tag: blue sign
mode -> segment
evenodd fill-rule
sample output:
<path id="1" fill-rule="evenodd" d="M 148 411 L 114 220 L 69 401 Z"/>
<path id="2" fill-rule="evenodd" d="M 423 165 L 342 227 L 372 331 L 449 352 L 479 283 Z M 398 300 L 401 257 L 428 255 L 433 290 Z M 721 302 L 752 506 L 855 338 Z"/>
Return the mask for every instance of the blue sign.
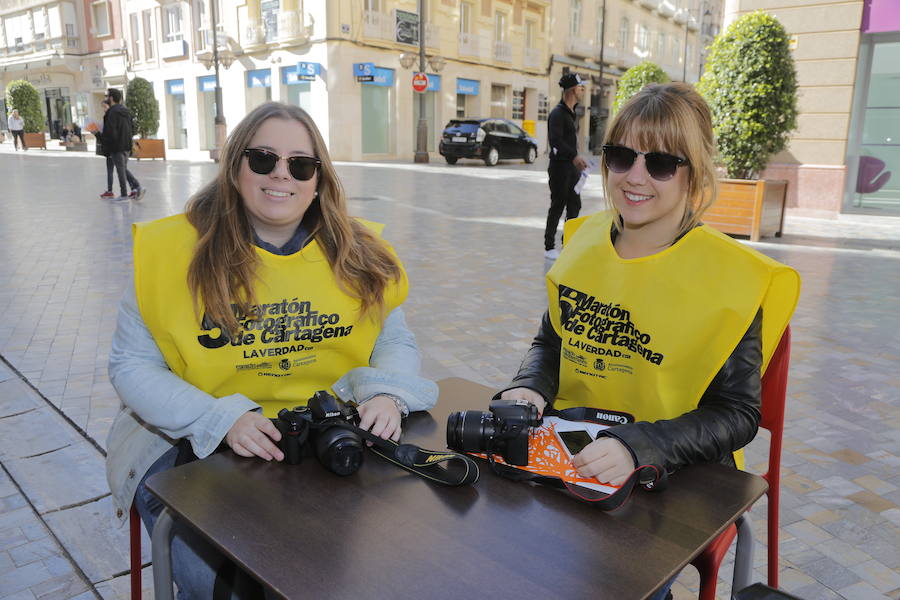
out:
<path id="1" fill-rule="evenodd" d="M 299 61 L 295 67 L 298 80 L 305 81 L 309 81 L 314 80 L 316 75 L 319 75 L 321 71 L 321 67 L 319 63 L 305 62 Z"/>
<path id="2" fill-rule="evenodd" d="M 271 87 L 271 69 L 261 69 L 257 70 L 246 71 L 247 83 L 247 88 L 262 87 Z"/>
<path id="3" fill-rule="evenodd" d="M 428 80 L 428 84 L 426 90 L 427 91 L 439 92 L 441 88 L 441 80 L 438 74 L 427 73 Z"/>
<path id="4" fill-rule="evenodd" d="M 479 95 L 479 90 L 480 82 L 476 80 L 472 80 L 460 78 L 457 78 L 457 94 L 468 95 Z"/>
<path id="5" fill-rule="evenodd" d="M 385 87 L 392 87 L 394 84 L 394 69 L 375 67 L 371 80 L 362 82 L 368 85 L 373 85 Z"/>
<path id="6" fill-rule="evenodd" d="M 184 95 L 184 79 L 175 79 L 166 81 L 166 88 L 167 94 L 172 95 Z"/>
<path id="7" fill-rule="evenodd" d="M 373 80 L 376 68 L 374 63 L 353 63 L 353 73 L 357 80 L 357 81 L 368 82 L 374 81 Z"/>
<path id="8" fill-rule="evenodd" d="M 215 75 L 208 75 L 206 76 L 202 76 L 198 78 L 198 87 L 200 92 L 215 92 Z"/>

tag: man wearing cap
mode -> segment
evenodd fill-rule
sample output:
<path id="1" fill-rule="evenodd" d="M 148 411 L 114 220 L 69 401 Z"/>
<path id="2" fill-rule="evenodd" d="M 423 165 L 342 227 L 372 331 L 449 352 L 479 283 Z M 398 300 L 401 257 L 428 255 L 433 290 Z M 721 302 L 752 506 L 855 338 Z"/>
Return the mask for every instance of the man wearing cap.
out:
<path id="1" fill-rule="evenodd" d="M 566 220 L 577 217 L 581 207 L 580 195 L 573 190 L 579 179 L 581 171 L 588 167 L 586 161 L 578 155 L 575 108 L 582 99 L 585 92 L 584 80 L 576 73 L 567 73 L 560 78 L 559 84 L 563 91 L 561 100 L 551 112 L 548 121 L 549 164 L 548 169 L 551 203 L 548 214 L 545 232 L 545 258 L 555 260 L 559 255 L 559 251 L 555 247 L 555 238 L 559 220 L 564 209 L 566 213 Z"/>

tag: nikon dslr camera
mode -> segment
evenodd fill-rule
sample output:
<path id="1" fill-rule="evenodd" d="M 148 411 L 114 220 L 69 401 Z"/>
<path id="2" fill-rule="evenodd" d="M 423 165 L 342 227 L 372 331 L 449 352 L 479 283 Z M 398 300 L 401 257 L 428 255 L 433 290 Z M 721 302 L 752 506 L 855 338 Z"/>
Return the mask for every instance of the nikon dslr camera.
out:
<path id="1" fill-rule="evenodd" d="M 498 399 L 491 401 L 489 408 L 490 412 L 478 411 L 466 411 L 450 413 L 447 423 L 447 444 L 449 448 L 462 452 L 500 454 L 507 464 L 524 466 L 528 464 L 528 441 L 530 428 L 539 426 L 543 420 L 538 416 L 538 407 L 526 402 Z"/>
<path id="2" fill-rule="evenodd" d="M 321 464 L 334 473 L 340 475 L 349 475 L 355 473 L 360 467 L 363 460 L 364 448 L 362 438 L 351 429 L 359 423 L 359 417 L 355 405 L 345 403 L 325 391 L 318 391 L 309 400 L 306 406 L 296 407 L 292 410 L 282 409 L 273 421 L 283 436 L 278 445 L 285 455 L 285 461 L 289 464 L 298 464 L 304 455 L 315 454 Z"/>

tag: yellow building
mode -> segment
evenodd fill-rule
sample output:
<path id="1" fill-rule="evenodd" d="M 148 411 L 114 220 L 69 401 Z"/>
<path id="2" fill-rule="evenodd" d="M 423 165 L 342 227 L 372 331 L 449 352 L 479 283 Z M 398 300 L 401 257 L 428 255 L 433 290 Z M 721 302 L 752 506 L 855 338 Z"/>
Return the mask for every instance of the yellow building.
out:
<path id="1" fill-rule="evenodd" d="M 900 2 L 893 0 L 841 0 L 836 2 L 820 0 L 727 0 L 726 5 L 727 23 L 752 10 L 763 9 L 778 18 L 791 37 L 798 80 L 798 127 L 793 133 L 788 148 L 773 158 L 765 174 L 767 178 L 788 180 L 788 205 L 810 215 L 834 216 L 841 211 L 900 215 L 900 82 Z"/>

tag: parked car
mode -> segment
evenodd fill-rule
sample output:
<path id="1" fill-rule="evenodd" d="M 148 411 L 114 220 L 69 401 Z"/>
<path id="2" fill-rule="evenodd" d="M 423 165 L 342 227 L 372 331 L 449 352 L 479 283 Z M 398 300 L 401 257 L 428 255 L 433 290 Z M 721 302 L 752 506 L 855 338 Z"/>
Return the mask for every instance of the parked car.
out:
<path id="1" fill-rule="evenodd" d="M 523 159 L 527 163 L 533 163 L 537 156 L 537 141 L 517 125 L 509 120 L 496 118 L 478 118 L 474 119 L 453 119 L 444 128 L 439 146 L 439 152 L 449 164 L 455 164 L 459 158 L 481 158 L 487 166 L 495 166 L 500 159 Z"/>

